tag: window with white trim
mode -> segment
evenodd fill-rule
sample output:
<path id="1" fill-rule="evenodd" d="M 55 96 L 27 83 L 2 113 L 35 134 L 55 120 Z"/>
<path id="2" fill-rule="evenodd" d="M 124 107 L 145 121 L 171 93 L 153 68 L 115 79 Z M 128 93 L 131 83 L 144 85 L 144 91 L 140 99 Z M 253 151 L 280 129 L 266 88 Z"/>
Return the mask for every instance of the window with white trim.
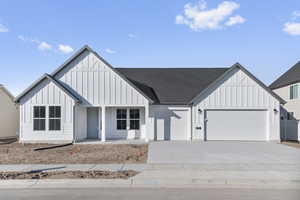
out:
<path id="1" fill-rule="evenodd" d="M 127 128 L 127 109 L 117 109 L 116 113 L 117 125 L 117 130 L 126 130 Z"/>
<path id="2" fill-rule="evenodd" d="M 138 109 L 130 109 L 130 116 L 129 114 L 130 120 L 129 118 L 130 124 L 130 130 L 139 130 L 140 128 L 140 110 Z"/>
<path id="3" fill-rule="evenodd" d="M 46 107 L 44 106 L 34 106 L 33 109 L 33 130 L 36 131 L 45 131 L 46 129 Z"/>
<path id="4" fill-rule="evenodd" d="M 294 85 L 290 86 L 290 99 L 297 99 L 298 97 L 298 85 Z"/>
<path id="5" fill-rule="evenodd" d="M 61 107 L 59 106 L 49 106 L 49 131 L 57 131 L 61 130 Z"/>

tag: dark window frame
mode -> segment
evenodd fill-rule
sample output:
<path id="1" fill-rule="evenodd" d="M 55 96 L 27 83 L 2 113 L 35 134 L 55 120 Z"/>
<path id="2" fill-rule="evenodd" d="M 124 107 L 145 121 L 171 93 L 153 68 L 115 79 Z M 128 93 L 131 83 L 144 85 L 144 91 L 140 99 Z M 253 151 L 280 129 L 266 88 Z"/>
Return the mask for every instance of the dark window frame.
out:
<path id="1" fill-rule="evenodd" d="M 290 100 L 298 99 L 299 94 L 297 93 L 299 93 L 298 89 L 299 91 L 298 84 L 293 84 L 295 85 L 291 85 L 290 88 Z"/>
<path id="2" fill-rule="evenodd" d="M 129 112 L 129 126 L 130 130 L 140 130 L 140 109 L 130 109 Z"/>
<path id="3" fill-rule="evenodd" d="M 117 130 L 127 130 L 127 109 L 119 108 L 121 109 L 117 109 L 116 112 L 116 126 Z"/>
<path id="4" fill-rule="evenodd" d="M 48 130 L 51 131 L 61 131 L 61 106 L 58 106 L 54 105 L 52 106 L 48 106 Z"/>
<path id="5" fill-rule="evenodd" d="M 46 106 L 33 106 L 33 131 L 46 131 Z M 43 109 L 43 113 L 42 111 Z M 37 109 L 39 110 L 36 110 Z M 39 124 L 36 124 L 37 123 Z"/>

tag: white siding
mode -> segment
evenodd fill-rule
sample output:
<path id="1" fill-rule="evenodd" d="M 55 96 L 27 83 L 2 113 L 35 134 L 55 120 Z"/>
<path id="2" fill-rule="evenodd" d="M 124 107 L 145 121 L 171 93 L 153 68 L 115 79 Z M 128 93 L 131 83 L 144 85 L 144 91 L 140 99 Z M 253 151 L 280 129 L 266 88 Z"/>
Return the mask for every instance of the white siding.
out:
<path id="1" fill-rule="evenodd" d="M 73 112 L 74 100 L 71 98 L 53 83 L 46 79 L 29 93 L 24 97 L 20 103 L 20 140 L 23 142 L 54 142 L 73 141 Z M 62 114 L 61 123 L 61 131 L 48 131 L 48 120 L 46 120 L 46 131 L 33 131 L 33 106 L 48 106 L 50 105 L 61 106 L 61 116 Z M 46 107 L 46 115 L 48 115 L 48 107 Z"/>
<path id="2" fill-rule="evenodd" d="M 76 106 L 75 107 L 75 123 L 74 127 L 75 129 L 75 133 L 76 141 L 78 141 L 83 140 L 87 138 L 87 111 L 86 107 Z"/>
<path id="3" fill-rule="evenodd" d="M 2 138 L 6 138 L 17 137 L 17 136 L 19 129 L 19 110 L 18 106 L 14 104 L 12 97 L 9 96 L 0 85 L 0 133 L 0 139 Z"/>
<path id="4" fill-rule="evenodd" d="M 234 70 L 223 79 L 218 82 L 211 90 L 207 91 L 198 99 L 196 104 L 193 107 L 193 128 L 192 126 L 193 134 L 193 139 L 204 139 L 204 111 L 208 109 L 266 109 L 268 113 L 268 131 L 270 140 L 280 140 L 280 129 L 279 125 L 280 115 L 280 105 L 279 101 L 253 80 L 246 74 L 241 70 L 237 69 Z M 199 108 L 203 112 L 199 113 Z M 274 112 L 275 108 L 278 112 Z"/>
<path id="5" fill-rule="evenodd" d="M 164 105 L 150 105 L 149 108 L 149 115 L 147 131 L 147 138 L 150 140 L 158 140 L 171 139 L 171 118 L 178 118 L 176 111 L 183 111 L 187 112 L 187 121 L 186 128 L 187 126 L 186 136 L 187 140 L 191 140 L 191 107 L 189 106 Z"/>
<path id="6" fill-rule="evenodd" d="M 60 80 L 70 87 L 81 96 L 84 103 L 83 104 L 87 106 L 116 105 L 145 105 L 149 102 L 142 94 L 133 87 L 118 74 L 103 62 L 95 56 L 95 54 L 86 50 L 72 62 L 54 77 Z"/>

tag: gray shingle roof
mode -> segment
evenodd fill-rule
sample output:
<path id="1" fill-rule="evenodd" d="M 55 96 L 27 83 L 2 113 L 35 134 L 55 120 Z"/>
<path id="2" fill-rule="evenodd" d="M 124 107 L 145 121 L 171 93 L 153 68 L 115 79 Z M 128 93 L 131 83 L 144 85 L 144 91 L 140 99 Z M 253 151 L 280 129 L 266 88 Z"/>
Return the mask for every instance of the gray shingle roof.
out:
<path id="1" fill-rule="evenodd" d="M 300 82 L 300 61 L 292 67 L 286 72 L 276 80 L 269 86 L 271 89 L 275 89 L 283 87 L 297 82 Z"/>
<path id="2" fill-rule="evenodd" d="M 152 99 L 155 103 L 160 104 L 173 104 L 184 105 L 189 104 L 191 100 L 227 71 L 230 68 L 115 68 L 120 72 L 126 76 L 128 80 L 129 80 Z"/>

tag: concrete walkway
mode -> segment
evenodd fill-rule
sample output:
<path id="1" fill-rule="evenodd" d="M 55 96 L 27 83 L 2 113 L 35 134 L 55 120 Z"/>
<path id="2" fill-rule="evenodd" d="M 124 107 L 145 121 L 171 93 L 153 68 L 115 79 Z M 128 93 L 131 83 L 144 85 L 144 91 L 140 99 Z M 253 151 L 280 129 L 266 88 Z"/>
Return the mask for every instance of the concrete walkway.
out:
<path id="1" fill-rule="evenodd" d="M 159 163 L 178 164 L 182 163 L 189 164 L 262 164 L 300 164 L 300 149 L 281 144 L 269 142 L 251 142 L 229 141 L 215 141 L 201 142 L 163 141 L 161 142 L 151 142 L 149 146 L 148 163 Z"/>
<path id="2" fill-rule="evenodd" d="M 110 170 L 114 171 L 119 170 L 125 170 L 130 169 L 142 172 L 136 176 L 126 180 L 115 179 L 111 180 L 104 179 L 64 180 L 8 180 L 0 181 L 0 188 L 55 188 L 59 187 L 66 188 L 109 187 L 123 187 L 128 188 L 132 187 L 175 188 L 183 188 L 188 187 L 195 188 L 254 188 L 287 189 L 296 189 L 300 188 L 300 165 L 292 164 L 280 165 L 260 165 L 242 164 L 238 165 L 234 164 L 116 164 L 112 165 L 0 165 L 0 171 L 9 171 L 54 170 Z"/>

